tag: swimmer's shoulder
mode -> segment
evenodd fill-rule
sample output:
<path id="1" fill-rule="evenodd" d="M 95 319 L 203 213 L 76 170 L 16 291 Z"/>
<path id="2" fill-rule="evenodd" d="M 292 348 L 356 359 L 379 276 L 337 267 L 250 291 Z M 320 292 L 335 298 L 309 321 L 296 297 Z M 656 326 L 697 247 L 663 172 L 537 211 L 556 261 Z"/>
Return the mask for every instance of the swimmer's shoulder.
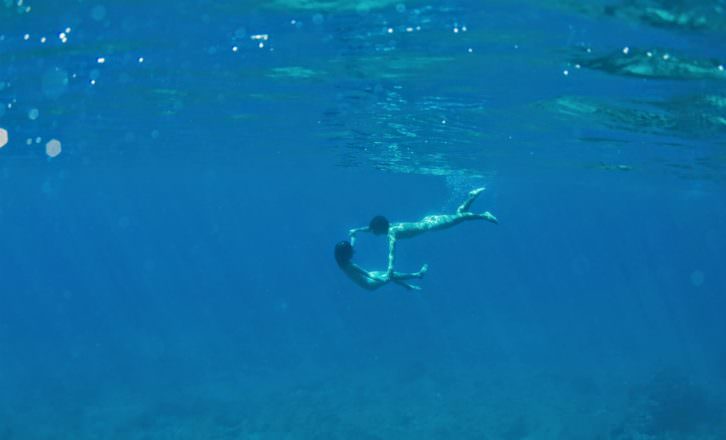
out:
<path id="1" fill-rule="evenodd" d="M 389 226 L 388 235 L 389 237 L 393 236 L 394 237 L 400 233 L 406 230 L 406 226 L 405 223 L 394 223 Z"/>

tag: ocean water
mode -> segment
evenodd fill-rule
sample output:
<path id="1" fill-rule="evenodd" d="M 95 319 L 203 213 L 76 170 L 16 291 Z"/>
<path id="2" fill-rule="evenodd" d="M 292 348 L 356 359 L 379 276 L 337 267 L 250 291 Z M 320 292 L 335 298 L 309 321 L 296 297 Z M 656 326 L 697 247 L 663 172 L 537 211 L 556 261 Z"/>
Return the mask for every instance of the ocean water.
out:
<path id="1" fill-rule="evenodd" d="M 0 439 L 287 439 L 716 440 L 726 436 L 726 1 L 618 0 L 580 2 L 565 0 L 387 0 L 99 1 L 1 0 L 0 5 Z M 370 293 L 348 280 L 333 260 L 333 245 L 380 213 L 395 221 L 414 221 L 428 214 L 453 212 L 472 188 L 487 187 L 472 209 L 494 213 L 501 223 L 471 222 L 399 243 L 396 270 L 415 271 L 426 262 L 430 269 L 415 292 L 392 284 Z M 368 270 L 384 270 L 388 245 L 382 237 L 360 235 L 354 261 Z"/>

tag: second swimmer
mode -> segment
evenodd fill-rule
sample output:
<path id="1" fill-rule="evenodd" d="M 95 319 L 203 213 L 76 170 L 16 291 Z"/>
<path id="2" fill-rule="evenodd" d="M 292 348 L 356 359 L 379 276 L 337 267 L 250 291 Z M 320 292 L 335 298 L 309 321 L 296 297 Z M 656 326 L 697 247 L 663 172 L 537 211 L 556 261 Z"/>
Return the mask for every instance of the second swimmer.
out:
<path id="1" fill-rule="evenodd" d="M 389 249 L 388 264 L 386 273 L 390 278 L 394 273 L 395 251 L 397 240 L 411 238 L 426 232 L 447 229 L 464 221 L 471 220 L 485 220 L 496 224 L 498 221 L 496 217 L 487 211 L 483 213 L 474 213 L 469 210 L 471 205 L 486 188 L 479 188 L 469 192 L 468 197 L 458 208 L 455 214 L 430 215 L 417 222 L 403 222 L 390 224 L 386 218 L 380 215 L 373 218 L 368 226 L 349 230 L 350 244 L 354 246 L 356 235 L 360 232 L 370 232 L 376 235 L 387 234 L 389 242 Z"/>

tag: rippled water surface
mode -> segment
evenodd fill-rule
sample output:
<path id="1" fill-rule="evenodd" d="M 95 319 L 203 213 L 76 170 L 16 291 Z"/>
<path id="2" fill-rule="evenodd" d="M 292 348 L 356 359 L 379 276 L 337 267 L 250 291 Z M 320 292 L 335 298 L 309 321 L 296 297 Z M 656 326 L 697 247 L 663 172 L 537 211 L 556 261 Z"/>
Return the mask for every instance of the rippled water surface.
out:
<path id="1" fill-rule="evenodd" d="M 726 439 L 726 324 L 726 71 L 726 4 L 723 0 L 501 1 L 297 0 L 182 2 L 0 0 L 0 439 L 112 438 L 135 439 L 393 439 Z M 405 243 L 398 252 L 403 271 L 430 264 L 421 293 L 390 286 L 370 294 L 343 277 L 330 255 L 334 243 L 378 213 L 403 221 L 455 208 L 471 188 L 488 187 L 475 206 L 498 214 L 500 225 L 465 225 Z M 386 242 L 367 236 L 358 246 L 356 260 L 371 270 L 385 267 Z"/>

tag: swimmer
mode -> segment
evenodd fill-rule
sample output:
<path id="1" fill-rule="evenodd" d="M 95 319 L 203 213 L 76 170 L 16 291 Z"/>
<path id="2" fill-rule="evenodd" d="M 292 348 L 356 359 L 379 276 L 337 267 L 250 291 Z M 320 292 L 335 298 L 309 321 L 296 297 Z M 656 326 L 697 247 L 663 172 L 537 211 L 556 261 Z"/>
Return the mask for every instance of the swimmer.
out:
<path id="1" fill-rule="evenodd" d="M 497 224 L 498 220 L 488 211 L 480 214 L 471 212 L 468 208 L 486 188 L 479 188 L 469 192 L 468 197 L 458 208 L 455 214 L 445 215 L 430 215 L 417 222 L 406 222 L 389 224 L 388 220 L 382 216 L 375 216 L 368 226 L 349 230 L 350 244 L 354 245 L 356 234 L 360 232 L 370 232 L 376 235 L 387 234 L 389 242 L 389 252 L 387 272 L 389 276 L 394 273 L 395 248 L 398 240 L 414 237 L 428 231 L 443 230 L 468 220 L 484 220 Z"/>
<path id="2" fill-rule="evenodd" d="M 425 264 L 418 272 L 412 273 L 406 273 L 375 271 L 367 271 L 362 268 L 351 261 L 354 252 L 351 243 L 347 241 L 341 241 L 335 247 L 335 259 L 339 266 L 348 277 L 360 286 L 368 290 L 376 290 L 389 282 L 393 282 L 404 287 L 409 290 L 422 290 L 419 286 L 413 285 L 405 281 L 412 279 L 422 279 L 428 268 Z"/>

